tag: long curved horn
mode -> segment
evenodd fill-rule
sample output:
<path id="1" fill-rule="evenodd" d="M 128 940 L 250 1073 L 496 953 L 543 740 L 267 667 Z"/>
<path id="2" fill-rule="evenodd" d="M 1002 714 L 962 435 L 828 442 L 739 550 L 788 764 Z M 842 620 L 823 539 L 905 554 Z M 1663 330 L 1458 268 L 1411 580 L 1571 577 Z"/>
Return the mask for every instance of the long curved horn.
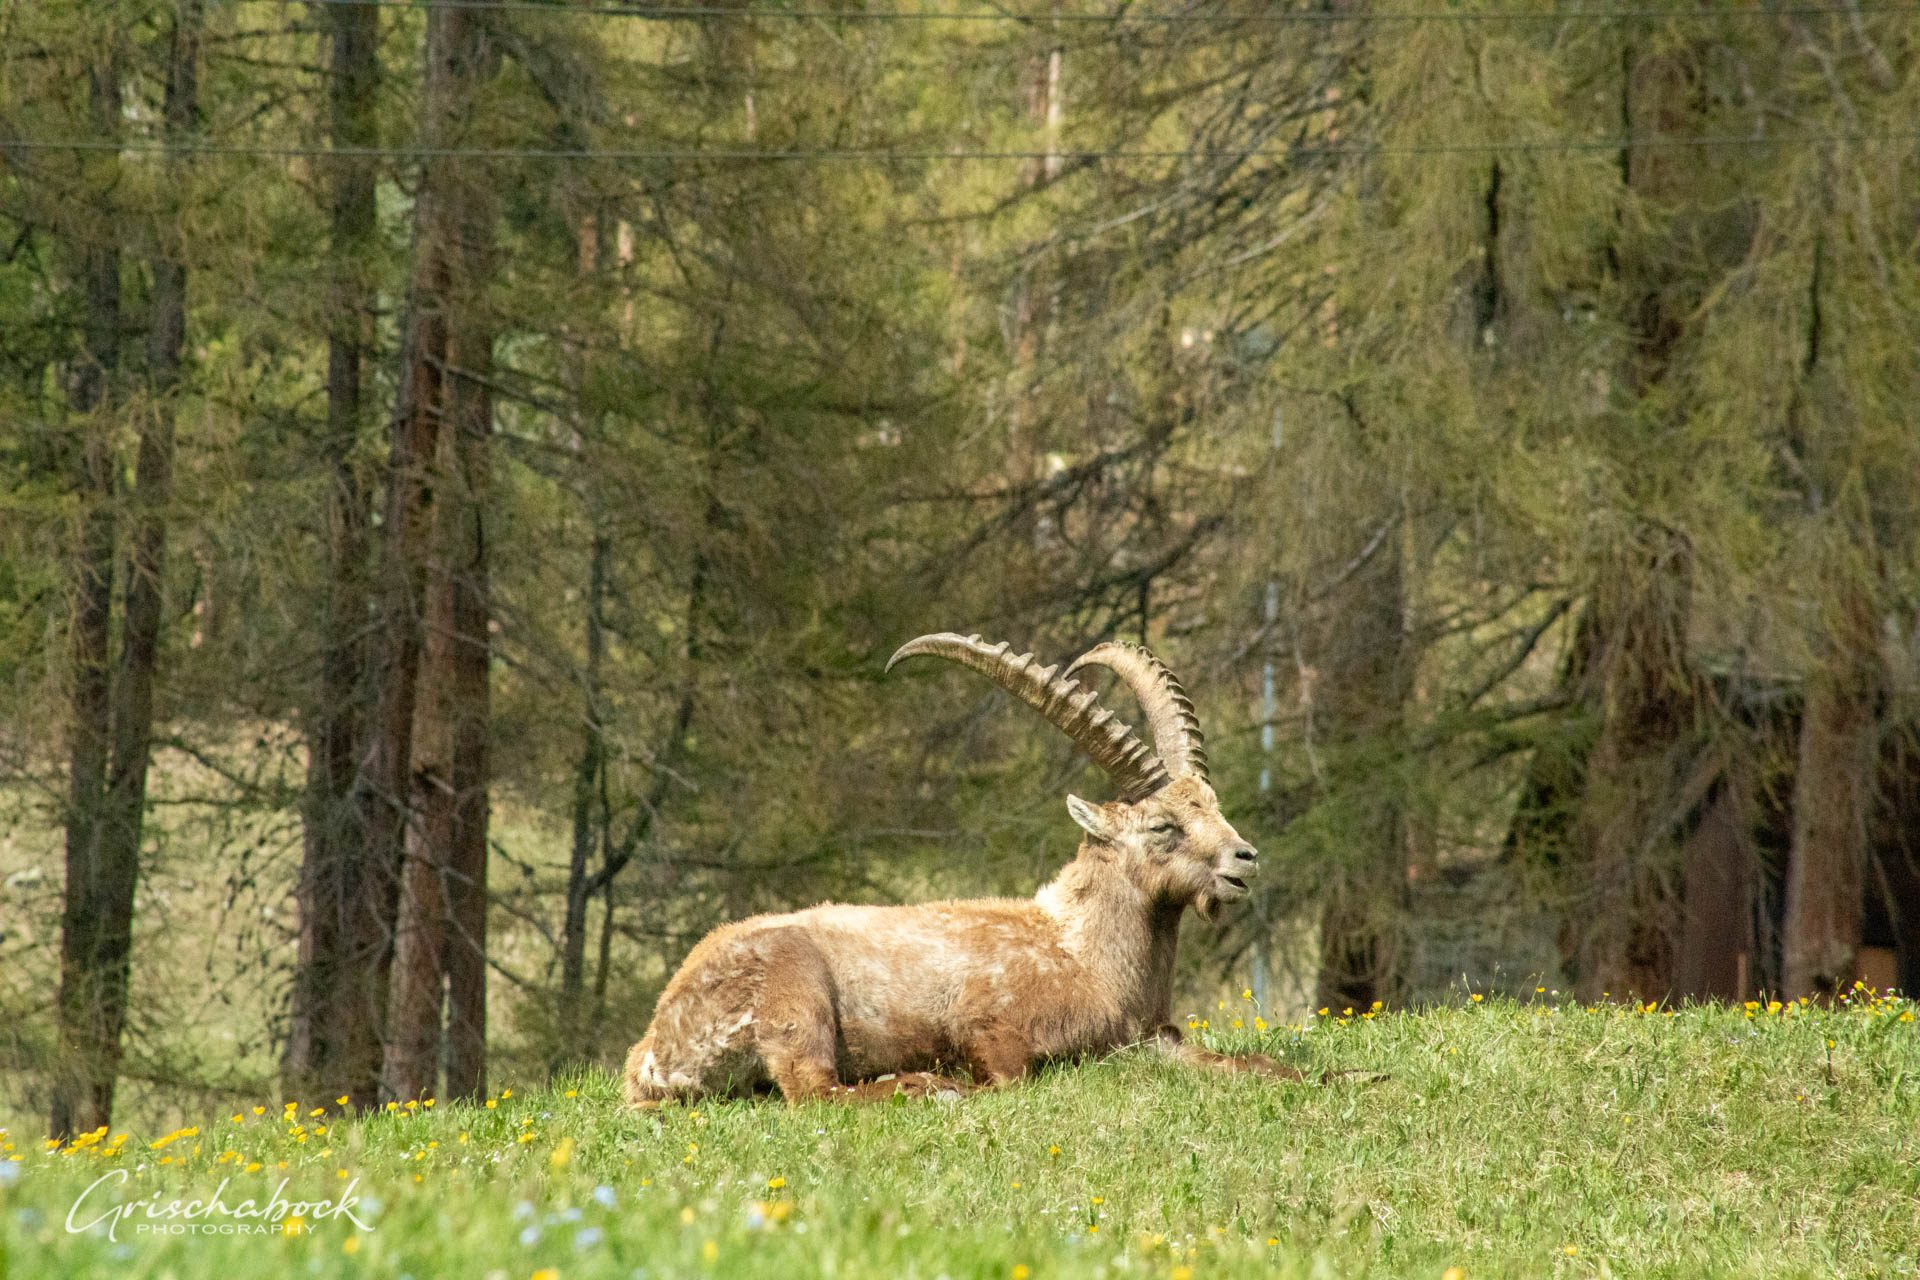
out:
<path id="1" fill-rule="evenodd" d="M 1155 747 L 1172 777 L 1192 775 L 1210 782 L 1204 737 L 1194 707 L 1175 675 L 1145 647 L 1126 642 L 1110 641 L 1097 646 L 1070 664 L 1065 674 L 1069 678 L 1086 665 L 1104 665 L 1115 671 L 1130 687 L 1146 713 Z"/>
<path id="2" fill-rule="evenodd" d="M 1008 641 L 989 646 L 978 634 L 964 637 L 952 632 L 924 635 L 902 645 L 887 662 L 887 670 L 904 658 L 925 654 L 948 659 L 984 675 L 1031 706 L 1068 737 L 1120 786 L 1121 799 L 1133 804 L 1165 786 L 1171 780 L 1159 757 L 1126 726 L 1113 718 L 1113 713 L 1099 705 L 1097 693 L 1066 677 L 1055 678 L 1058 666 L 1038 667 L 1033 654 L 1011 655 Z"/>

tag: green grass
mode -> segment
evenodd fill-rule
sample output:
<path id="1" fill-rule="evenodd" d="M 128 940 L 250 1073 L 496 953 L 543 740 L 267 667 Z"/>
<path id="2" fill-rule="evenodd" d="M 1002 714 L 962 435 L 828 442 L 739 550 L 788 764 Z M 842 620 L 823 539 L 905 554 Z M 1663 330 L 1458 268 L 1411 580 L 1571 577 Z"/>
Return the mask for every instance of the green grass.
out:
<path id="1" fill-rule="evenodd" d="M 1597 1276 L 1896 1276 L 1920 1272 L 1920 1027 L 1911 1002 L 1858 1000 L 1837 1010 L 1689 1009 L 1676 1014 L 1489 1002 L 1413 1015 L 1313 1019 L 1311 1027 L 1197 1032 L 1220 1048 L 1262 1047 L 1304 1067 L 1389 1071 L 1386 1082 L 1303 1085 L 1193 1074 L 1140 1054 L 1049 1071 L 1025 1086 L 955 1102 L 905 1101 L 862 1108 L 725 1103 L 639 1115 L 618 1110 L 615 1081 L 601 1074 L 500 1098 L 493 1107 L 438 1106 L 331 1125 L 261 1099 L 262 1113 L 209 1116 L 162 1148 L 135 1134 L 111 1152 L 48 1153 L 34 1135 L 12 1135 L 15 1174 L 0 1180 L 0 1276 L 489 1276 L 801 1277 L 985 1278 L 1328 1276 Z M 86 1201 L 100 1209 L 143 1196 L 205 1198 L 227 1177 L 226 1204 L 267 1195 L 282 1177 L 293 1201 L 336 1196 L 354 1179 L 367 1229 L 310 1219 L 298 1234 L 158 1236 L 119 1227 L 119 1241 L 63 1228 L 70 1204 L 89 1182 L 114 1168 L 134 1171 Z"/>

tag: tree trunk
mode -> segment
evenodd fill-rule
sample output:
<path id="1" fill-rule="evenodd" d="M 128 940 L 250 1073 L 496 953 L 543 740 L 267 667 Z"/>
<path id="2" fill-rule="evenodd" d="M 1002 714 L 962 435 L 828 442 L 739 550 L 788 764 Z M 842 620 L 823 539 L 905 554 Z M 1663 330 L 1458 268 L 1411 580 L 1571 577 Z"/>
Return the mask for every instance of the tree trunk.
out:
<path id="1" fill-rule="evenodd" d="M 50 1136 L 62 1139 L 109 1123 L 120 1015 L 108 976 L 113 967 L 107 903 L 131 895 L 127 868 L 105 866 L 100 859 L 99 828 L 103 820 L 110 733 L 110 636 L 115 524 L 113 506 L 116 470 L 109 413 L 119 363 L 120 255 L 104 228 L 86 230 L 81 255 L 87 307 L 82 347 L 70 379 L 69 406 L 84 435 L 74 483 L 81 510 L 71 588 L 68 796 L 66 818 L 65 885 L 59 998 L 60 1052 L 50 1114 Z M 90 71 L 89 94 L 93 127 L 102 138 L 117 135 L 121 113 L 120 69 L 112 53 Z M 101 162 L 103 185 L 110 189 L 111 156 Z"/>
<path id="2" fill-rule="evenodd" d="M 454 835 L 453 723 L 456 714 L 451 655 L 454 634 L 453 579 L 449 564 L 456 502 L 450 501 L 451 477 L 443 476 L 434 486 L 441 499 L 441 524 L 427 588 L 425 635 L 412 741 L 412 798 L 396 923 L 383 1083 L 388 1093 L 401 1100 L 433 1096 L 440 1063 L 448 915 L 448 879 Z M 442 455 L 451 451 L 449 442 L 442 439 Z"/>
<path id="3" fill-rule="evenodd" d="M 1676 887 L 1677 860 L 1663 824 L 1679 818 L 1672 811 L 1680 750 L 1691 741 L 1699 697 L 1688 651 L 1692 552 L 1685 538 L 1670 530 L 1645 525 L 1635 540 L 1610 554 L 1602 569 L 1594 606 L 1597 646 L 1593 666 L 1602 724 L 1586 763 L 1583 791 L 1573 828 L 1578 890 L 1568 924 L 1577 993 L 1588 1002 L 1606 995 L 1648 1000 L 1666 998 L 1673 984 L 1681 909 Z"/>
<path id="4" fill-rule="evenodd" d="M 485 1093 L 487 968 L 486 929 L 490 764 L 491 621 L 488 542 L 485 521 L 491 476 L 493 329 L 479 292 L 491 275 L 490 256 L 492 207 L 478 188 L 469 194 L 462 240 L 468 258 L 460 326 L 455 340 L 454 437 L 458 500 L 452 599 L 452 640 L 447 657 L 450 666 L 453 810 L 450 834 L 448 890 L 450 931 L 447 943 L 448 1011 L 447 1094 L 477 1102 Z"/>
<path id="5" fill-rule="evenodd" d="M 588 1058 L 585 1007 L 586 920 L 590 899 L 589 866 L 604 823 L 595 824 L 597 804 L 602 789 L 605 753 L 600 696 L 600 673 L 603 654 L 603 607 L 610 542 L 605 534 L 597 532 L 592 542 L 586 612 L 586 667 L 582 677 L 583 738 L 574 781 L 572 846 L 562 933 L 562 980 L 559 1040 L 555 1066 Z"/>
<path id="6" fill-rule="evenodd" d="M 1782 947 L 1785 998 L 1830 997 L 1846 990 L 1854 980 L 1861 939 L 1868 833 L 1879 739 L 1878 703 L 1882 686 L 1873 611 L 1864 592 L 1853 591 L 1842 601 L 1841 616 L 1829 625 L 1824 664 L 1809 679 L 1801 724 L 1793 796 L 1793 832 L 1787 872 Z"/>
<path id="7" fill-rule="evenodd" d="M 1326 748 L 1340 789 L 1374 786 L 1381 773 L 1377 755 L 1393 742 L 1407 688 L 1403 568 L 1399 538 L 1392 532 L 1329 602 L 1315 642 L 1313 665 L 1303 673 L 1314 716 L 1327 729 Z M 1358 805 L 1351 857 L 1338 869 L 1322 900 L 1316 1007 L 1365 1011 L 1375 1001 L 1388 1002 L 1398 995 L 1405 968 L 1401 936 L 1407 886 L 1406 839 L 1401 807 L 1387 796 L 1368 796 Z"/>
<path id="8" fill-rule="evenodd" d="M 1015 583 L 1026 593 L 1045 582 L 1045 571 L 1027 559 L 1027 552 L 1044 553 L 1057 545 L 1058 535 L 1050 516 L 1033 506 L 1023 492 L 1043 479 L 1044 413 L 1039 384 L 1047 334 L 1057 312 L 1055 276 L 1044 259 L 1028 264 L 1017 277 L 1012 322 L 1011 381 L 1008 417 L 1007 483 L 1012 497 L 1021 507 L 1011 532 L 1024 546 L 1016 567 Z M 1044 132 L 1044 154 L 1025 165 L 1021 184 L 1032 192 L 1042 188 L 1059 174 L 1062 162 L 1056 153 L 1063 114 L 1063 50 L 1055 48 L 1027 59 L 1023 69 L 1023 94 L 1029 122 Z"/>
<path id="9" fill-rule="evenodd" d="M 376 806 L 373 827 L 388 866 L 405 869 L 395 925 L 385 1077 L 393 1096 L 416 1099 L 431 1090 L 439 1063 L 442 996 L 451 984 L 449 1093 L 466 1096 L 484 1088 L 485 910 L 490 635 L 484 513 L 491 415 L 492 330 L 483 299 L 491 265 L 492 213 L 485 172 L 429 156 L 416 203 L 415 281 L 400 430 L 395 441 L 395 516 L 387 588 L 395 620 L 405 608 L 407 628 L 397 635 L 383 695 L 374 777 L 390 801 Z M 454 144 L 478 83 L 490 76 L 496 57 L 479 18 L 452 5 L 429 14 L 426 41 L 426 129 L 438 147 Z M 426 628 L 419 622 L 422 597 L 429 603 Z M 417 820 L 409 832 L 408 796 Z"/>
<path id="10" fill-rule="evenodd" d="M 177 387 L 186 323 L 186 266 L 163 249 L 152 263 L 148 363 L 150 404 L 138 423 L 130 562 L 124 574 L 120 660 L 110 680 L 106 671 L 110 575 L 103 572 L 114 552 L 111 524 L 98 524 L 99 537 L 85 537 L 84 668 L 76 667 L 76 711 L 84 688 L 90 714 L 106 713 L 84 734 L 90 755 L 73 779 L 98 787 L 83 865 L 77 867 L 69 849 L 69 892 L 63 926 L 62 1041 L 86 1070 L 84 1091 L 68 1076 L 57 1093 L 50 1128 L 57 1137 L 86 1132 L 109 1124 L 122 1046 L 154 712 L 154 690 L 162 620 L 167 508 L 170 501 L 175 437 L 172 397 Z M 199 0 L 180 0 L 171 30 L 163 115 L 169 143 L 178 144 L 192 130 L 197 115 L 197 63 L 202 15 Z M 118 321 L 118 259 L 89 261 L 90 316 L 104 324 Z M 112 447 L 103 439 L 102 423 L 89 433 L 86 468 L 90 490 L 103 497 L 111 492 Z M 94 107 L 99 125 L 107 127 L 103 112 L 118 109 L 117 72 L 110 66 L 94 84 Z M 106 744 L 104 782 L 94 753 L 103 736 Z M 106 327 L 89 338 L 100 337 L 109 347 L 117 339 Z M 97 507 L 87 518 L 91 536 L 101 515 Z M 172 238 L 162 230 L 159 238 L 165 247 Z M 167 162 L 178 173 L 178 153 Z"/>
<path id="11" fill-rule="evenodd" d="M 1605 994 L 1644 1000 L 1666 998 L 1673 984 L 1682 910 L 1678 888 L 1680 856 L 1667 831 L 1654 826 L 1680 817 L 1670 812 L 1678 751 L 1693 732 L 1699 698 L 1688 651 L 1693 551 L 1683 535 L 1622 512 L 1630 527 L 1600 561 L 1593 607 L 1596 646 L 1593 671 L 1601 724 L 1586 766 L 1584 791 L 1573 825 L 1577 889 L 1565 936 L 1579 997 L 1591 1001 Z M 1674 292 L 1674 265 L 1661 259 L 1666 240 L 1645 239 L 1609 249 L 1627 301 L 1633 345 L 1624 371 L 1633 393 L 1643 404 L 1660 394 L 1682 336 L 1688 304 Z M 1697 110 L 1683 51 L 1670 49 L 1642 57 L 1629 45 L 1622 52 L 1621 105 L 1623 134 L 1680 135 L 1688 130 Z M 1669 150 L 1628 148 L 1620 155 L 1621 181 L 1632 197 L 1653 206 L 1686 200 L 1695 166 Z"/>
<path id="12" fill-rule="evenodd" d="M 348 1068 L 347 1047 L 357 1039 L 351 1028 L 376 1016 L 366 996 L 371 955 L 352 941 L 364 933 L 355 923 L 378 912 L 378 872 L 367 862 L 370 848 L 353 793 L 367 728 L 369 687 L 366 626 L 373 593 L 369 575 L 368 493 L 355 457 L 364 418 L 363 373 L 370 348 L 374 296 L 365 264 L 377 230 L 373 157 L 348 154 L 332 160 L 327 429 L 322 451 L 329 471 L 327 562 L 328 594 L 320 688 L 307 724 L 308 766 L 303 811 L 303 856 L 299 892 L 301 919 L 284 1087 L 288 1097 L 332 1100 L 344 1093 L 364 1108 L 377 1100 Z M 366 148 L 378 143 L 373 105 L 378 79 L 378 13 L 370 6 L 331 7 L 332 43 L 330 78 L 331 137 L 335 149 Z"/>
<path id="13" fill-rule="evenodd" d="M 1752 787 L 1747 760 L 1739 757 L 1727 763 L 1719 788 L 1683 847 L 1683 919 L 1672 990 L 1673 997 L 1732 1002 L 1747 999 L 1754 986 L 1757 950 L 1754 917 L 1756 878 L 1759 862 L 1753 831 Z"/>

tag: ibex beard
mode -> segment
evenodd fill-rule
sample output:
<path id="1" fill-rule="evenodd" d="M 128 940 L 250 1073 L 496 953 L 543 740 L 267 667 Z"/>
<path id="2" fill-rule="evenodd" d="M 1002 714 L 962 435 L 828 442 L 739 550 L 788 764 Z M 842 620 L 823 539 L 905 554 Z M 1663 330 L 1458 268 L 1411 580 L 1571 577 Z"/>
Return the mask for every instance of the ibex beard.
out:
<path id="1" fill-rule="evenodd" d="M 944 633 L 911 640 L 888 664 L 920 654 L 943 657 L 979 671 L 1040 711 L 1120 784 L 1121 798 L 1101 805 L 1068 795 L 1068 812 L 1085 833 L 1074 859 L 1031 899 L 954 900 L 907 906 L 826 905 L 722 925 L 698 944 L 662 992 L 651 1026 L 627 1058 L 624 1095 L 634 1107 L 705 1096 L 747 1096 L 774 1085 L 790 1103 L 826 1098 L 856 1099 L 1012 1084 L 1048 1060 L 1083 1058 L 1142 1043 L 1196 1066 L 1298 1079 L 1300 1074 L 1261 1055 L 1227 1057 L 1186 1045 L 1169 1019 L 1176 945 L 1182 915 L 1191 906 L 1205 917 L 1247 894 L 1257 855 L 1225 819 L 1209 781 L 1204 743 L 1193 708 L 1174 676 L 1143 647 L 1112 643 L 1097 646 L 1062 674 L 975 637 Z M 1157 755 L 1071 677 L 1092 663 L 1110 667 L 1131 687 L 1147 714 Z M 943 1073 L 964 1067 L 971 1086 Z"/>

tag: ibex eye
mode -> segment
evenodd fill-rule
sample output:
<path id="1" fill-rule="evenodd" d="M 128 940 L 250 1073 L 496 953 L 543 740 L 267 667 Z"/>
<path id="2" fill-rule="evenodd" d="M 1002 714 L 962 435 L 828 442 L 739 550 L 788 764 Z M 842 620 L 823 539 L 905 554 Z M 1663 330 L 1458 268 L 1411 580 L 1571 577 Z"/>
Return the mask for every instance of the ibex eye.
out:
<path id="1" fill-rule="evenodd" d="M 1179 830 L 1175 824 L 1168 822 L 1158 822 L 1150 825 L 1150 831 L 1161 834 L 1172 832 Z"/>

